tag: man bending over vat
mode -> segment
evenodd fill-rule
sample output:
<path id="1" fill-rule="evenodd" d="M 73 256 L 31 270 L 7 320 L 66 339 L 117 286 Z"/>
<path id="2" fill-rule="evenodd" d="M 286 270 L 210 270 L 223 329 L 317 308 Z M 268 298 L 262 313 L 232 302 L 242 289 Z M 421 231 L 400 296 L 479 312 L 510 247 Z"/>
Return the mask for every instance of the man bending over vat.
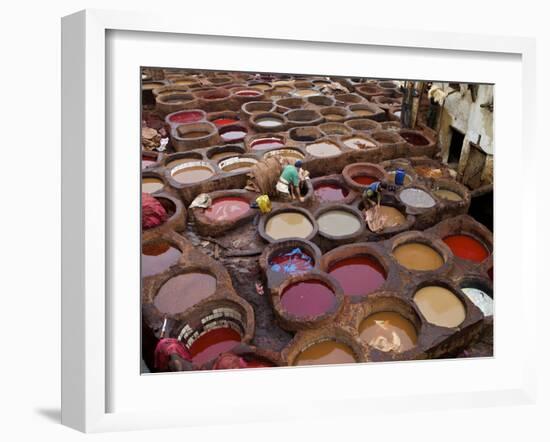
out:
<path id="1" fill-rule="evenodd" d="M 363 191 L 362 196 L 363 205 L 365 210 L 368 210 L 376 206 L 380 206 L 382 195 L 383 192 L 390 191 L 395 191 L 395 186 L 390 185 L 385 182 L 377 181 L 372 183 Z"/>
<path id="2" fill-rule="evenodd" d="M 298 160 L 292 165 L 288 165 L 284 167 L 282 172 L 276 185 L 277 190 L 279 195 L 285 199 L 297 199 L 301 202 L 305 201 L 300 192 L 300 186 L 301 182 L 308 178 L 308 172 L 302 169 L 302 160 Z"/>

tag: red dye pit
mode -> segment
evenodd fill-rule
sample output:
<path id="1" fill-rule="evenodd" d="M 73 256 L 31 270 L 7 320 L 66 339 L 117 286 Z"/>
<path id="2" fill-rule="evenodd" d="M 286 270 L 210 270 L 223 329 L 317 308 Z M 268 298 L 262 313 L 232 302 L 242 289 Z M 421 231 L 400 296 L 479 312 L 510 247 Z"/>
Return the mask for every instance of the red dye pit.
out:
<path id="1" fill-rule="evenodd" d="M 147 244 L 142 247 L 142 278 L 160 273 L 177 263 L 181 255 L 181 251 L 174 247 L 167 241 L 154 242 L 156 243 Z"/>
<path id="2" fill-rule="evenodd" d="M 355 257 L 347 258 L 340 261 L 333 265 L 329 270 L 329 274 L 335 278 L 341 285 L 345 295 L 350 296 L 365 296 L 379 289 L 384 283 L 386 279 L 386 272 L 379 262 L 368 256 L 357 256 Z"/>
<path id="3" fill-rule="evenodd" d="M 276 148 L 284 146 L 284 144 L 282 140 L 278 138 L 272 137 L 270 138 L 262 138 L 254 140 L 251 144 L 251 148 L 254 149 L 259 149 Z"/>
<path id="4" fill-rule="evenodd" d="M 236 219 L 248 212 L 250 209 L 249 203 L 244 199 L 237 197 L 222 197 L 214 200 L 211 207 L 205 210 L 205 214 L 209 219 L 220 222 L 221 221 L 231 221 Z"/>
<path id="5" fill-rule="evenodd" d="M 346 198 L 349 193 L 347 189 L 335 184 L 324 184 L 315 188 L 314 192 L 318 199 L 322 201 L 330 202 L 335 201 L 340 201 Z"/>
<path id="6" fill-rule="evenodd" d="M 216 328 L 202 335 L 190 346 L 189 351 L 192 357 L 192 362 L 196 365 L 201 365 L 216 358 L 222 353 L 228 352 L 241 342 L 241 337 L 238 332 L 231 328 L 226 327 L 224 328 Z"/>
<path id="7" fill-rule="evenodd" d="M 321 282 L 313 280 L 309 280 L 292 284 L 285 289 L 281 297 L 281 304 L 283 309 L 287 312 L 298 317 L 318 316 L 327 312 L 336 305 L 336 299 L 335 295 L 331 289 Z"/>
<path id="8" fill-rule="evenodd" d="M 200 121 L 203 117 L 202 113 L 194 111 L 182 111 L 170 116 L 168 120 L 172 123 L 187 123 Z"/>
<path id="9" fill-rule="evenodd" d="M 230 124 L 234 124 L 238 122 L 240 120 L 229 118 L 220 118 L 213 121 L 213 123 L 218 127 L 224 126 Z"/>
<path id="10" fill-rule="evenodd" d="M 361 175 L 353 177 L 353 181 L 354 181 L 359 184 L 367 186 L 377 181 L 378 181 L 378 179 L 374 177 L 365 175 Z"/>
<path id="11" fill-rule="evenodd" d="M 475 262 L 481 262 L 489 256 L 489 252 L 485 246 L 477 240 L 467 235 L 452 235 L 442 239 L 449 247 L 455 256 L 467 260 Z"/>

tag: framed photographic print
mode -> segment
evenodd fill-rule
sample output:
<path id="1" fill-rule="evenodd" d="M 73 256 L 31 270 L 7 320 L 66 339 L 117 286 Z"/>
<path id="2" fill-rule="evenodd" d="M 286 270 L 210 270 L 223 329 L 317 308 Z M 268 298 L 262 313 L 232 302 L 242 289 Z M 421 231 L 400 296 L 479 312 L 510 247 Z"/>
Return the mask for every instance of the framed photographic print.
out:
<path id="1" fill-rule="evenodd" d="M 534 219 L 535 191 L 525 195 L 505 177 L 520 181 L 526 172 L 510 152 L 519 145 L 523 164 L 532 161 L 529 101 L 533 99 L 533 43 L 529 39 L 387 31 L 337 26 L 323 33 L 313 27 L 266 29 L 259 25 L 236 28 L 214 21 L 180 24 L 171 17 L 86 10 L 63 19 L 63 423 L 86 432 L 331 415 L 347 416 L 417 408 L 466 407 L 470 404 L 527 403 L 532 400 L 534 377 L 529 360 L 535 326 L 524 307 L 536 296 L 533 284 L 517 261 L 526 262 L 533 233 L 526 222 L 512 236 L 505 233 L 513 224 L 506 201 L 518 201 L 522 220 Z"/>

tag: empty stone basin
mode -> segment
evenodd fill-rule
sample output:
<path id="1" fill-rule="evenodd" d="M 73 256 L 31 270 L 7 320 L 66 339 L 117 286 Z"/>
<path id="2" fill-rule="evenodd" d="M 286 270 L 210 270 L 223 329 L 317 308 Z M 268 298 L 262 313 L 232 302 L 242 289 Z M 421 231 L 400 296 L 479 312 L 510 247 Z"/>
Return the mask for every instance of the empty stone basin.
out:
<path id="1" fill-rule="evenodd" d="M 282 112 L 286 112 L 292 109 L 299 109 L 306 105 L 304 99 L 297 97 L 290 97 L 288 98 L 281 98 L 276 101 L 277 111 Z"/>
<path id="2" fill-rule="evenodd" d="M 365 296 L 381 288 L 385 282 L 387 276 L 384 268 L 377 259 L 369 255 L 357 255 L 340 260 L 332 264 L 327 272 L 339 282 L 346 296 Z"/>
<path id="3" fill-rule="evenodd" d="M 232 172 L 230 173 L 239 172 L 243 172 L 248 170 L 255 165 L 258 161 L 254 158 L 240 157 L 229 158 L 221 161 L 218 165 L 223 172 Z"/>
<path id="4" fill-rule="evenodd" d="M 353 131 L 349 127 L 342 123 L 336 123 L 330 122 L 332 123 L 324 123 L 318 126 L 321 131 L 322 131 L 324 135 L 349 135 Z"/>
<path id="5" fill-rule="evenodd" d="M 429 323 L 443 327 L 458 327 L 466 319 L 466 312 L 463 302 L 450 290 L 441 286 L 434 285 L 423 287 L 414 294 L 413 300 L 422 314 Z"/>
<path id="6" fill-rule="evenodd" d="M 203 181 L 208 179 L 215 175 L 215 172 L 213 168 L 209 163 L 202 161 L 197 161 L 195 162 L 190 162 L 178 165 L 171 169 L 171 175 L 174 180 L 182 184 L 191 184 Z"/>
<path id="7" fill-rule="evenodd" d="M 357 362 L 357 360 L 352 349 L 347 345 L 339 341 L 330 339 L 325 339 L 309 346 L 303 350 L 297 355 L 292 364 L 296 366 L 307 365 L 345 364 Z"/>
<path id="8" fill-rule="evenodd" d="M 358 119 L 350 120 L 344 124 L 353 130 L 365 132 L 371 132 L 379 130 L 381 127 L 379 123 L 373 120 L 362 118 Z"/>
<path id="9" fill-rule="evenodd" d="M 336 238 L 352 235 L 360 231 L 362 224 L 356 214 L 342 209 L 335 209 L 324 212 L 316 219 L 319 226 L 319 232 L 325 235 Z"/>
<path id="10" fill-rule="evenodd" d="M 344 121 L 348 116 L 348 111 L 344 108 L 336 106 L 332 106 L 328 107 L 325 107 L 319 110 L 321 114 L 327 122 L 337 122 Z"/>
<path id="11" fill-rule="evenodd" d="M 450 248 L 454 255 L 462 259 L 463 259 L 475 262 L 483 262 L 490 254 L 486 246 L 481 242 L 472 236 L 464 234 L 457 234 L 455 235 L 451 235 L 443 238 L 443 242 Z"/>
<path id="12" fill-rule="evenodd" d="M 334 98 L 328 96 L 322 95 L 313 95 L 308 97 L 307 98 L 307 102 L 316 106 L 333 106 L 335 102 Z"/>
<path id="13" fill-rule="evenodd" d="M 361 136 L 351 136 L 353 137 L 346 138 L 342 140 L 343 144 L 349 148 L 356 150 L 365 149 L 376 147 L 376 145 L 373 141 Z"/>
<path id="14" fill-rule="evenodd" d="M 214 200 L 209 208 L 204 211 L 205 216 L 212 221 L 223 222 L 233 221 L 243 216 L 251 210 L 249 202 L 246 199 L 238 197 L 221 197 Z"/>
<path id="15" fill-rule="evenodd" d="M 440 253 L 435 249 L 427 245 L 420 242 L 410 242 L 398 246 L 392 251 L 393 255 L 399 264 L 410 270 L 421 271 L 433 271 L 443 266 L 444 260 Z"/>
<path id="16" fill-rule="evenodd" d="M 359 334 L 361 339 L 370 346 L 380 351 L 400 353 L 414 348 L 417 342 L 417 332 L 413 323 L 397 312 L 389 311 L 381 311 L 370 315 L 362 321 L 359 327 Z"/>
<path id="17" fill-rule="evenodd" d="M 165 314 L 174 315 L 182 312 L 202 301 L 215 293 L 217 284 L 215 277 L 205 272 L 188 272 L 173 277 L 167 280 L 160 288 L 153 301 L 155 306 L 161 313 Z"/>
<path id="18" fill-rule="evenodd" d="M 278 213 L 270 217 L 265 224 L 265 231 L 266 235 L 275 240 L 290 238 L 294 237 L 301 238 L 306 238 L 311 235 L 314 230 L 314 227 L 310 220 L 302 213 L 297 211 L 286 211 L 284 212 Z"/>
<path id="19" fill-rule="evenodd" d="M 399 197 L 403 203 L 409 206 L 416 208 L 429 208 L 434 207 L 436 203 L 434 199 L 425 191 L 421 189 L 417 188 L 408 188 L 403 190 L 399 193 Z"/>
<path id="20" fill-rule="evenodd" d="M 165 240 L 157 240 L 142 245 L 141 260 L 141 276 L 146 277 L 158 274 L 168 269 L 173 265 L 177 264 L 181 255 L 181 251 L 171 243 Z"/>
<path id="21" fill-rule="evenodd" d="M 242 105 L 241 110 L 246 116 L 248 118 L 257 113 L 273 112 L 275 107 L 272 101 L 252 101 Z"/>
<path id="22" fill-rule="evenodd" d="M 305 126 L 309 125 L 313 126 L 318 124 L 322 122 L 323 118 L 318 112 L 313 110 L 296 109 L 288 111 L 284 114 L 290 124 L 297 126 Z"/>
<path id="23" fill-rule="evenodd" d="M 283 290 L 280 301 L 282 309 L 291 315 L 299 318 L 303 318 L 320 316 L 334 309 L 337 304 L 337 299 L 333 290 L 321 281 L 314 279 L 309 280 L 305 280 L 290 284 Z"/>
<path id="24" fill-rule="evenodd" d="M 318 141 L 318 142 L 307 145 L 306 150 L 312 156 L 320 158 L 327 157 L 337 156 L 341 154 L 341 150 L 339 146 L 335 143 L 331 141 Z"/>
<path id="25" fill-rule="evenodd" d="M 312 142 L 322 137 L 323 134 L 321 132 L 317 127 L 313 126 L 303 126 L 294 128 L 289 131 L 289 135 L 292 140 L 300 142 Z"/>

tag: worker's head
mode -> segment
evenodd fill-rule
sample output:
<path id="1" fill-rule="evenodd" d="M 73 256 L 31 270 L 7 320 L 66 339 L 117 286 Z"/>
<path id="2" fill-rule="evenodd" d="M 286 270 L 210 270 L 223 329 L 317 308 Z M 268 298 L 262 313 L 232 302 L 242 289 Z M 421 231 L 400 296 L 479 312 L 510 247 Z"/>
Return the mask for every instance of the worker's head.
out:
<path id="1" fill-rule="evenodd" d="M 303 163 L 302 162 L 301 160 L 297 160 L 294 165 L 295 165 L 295 167 L 299 169 L 301 168 Z"/>

